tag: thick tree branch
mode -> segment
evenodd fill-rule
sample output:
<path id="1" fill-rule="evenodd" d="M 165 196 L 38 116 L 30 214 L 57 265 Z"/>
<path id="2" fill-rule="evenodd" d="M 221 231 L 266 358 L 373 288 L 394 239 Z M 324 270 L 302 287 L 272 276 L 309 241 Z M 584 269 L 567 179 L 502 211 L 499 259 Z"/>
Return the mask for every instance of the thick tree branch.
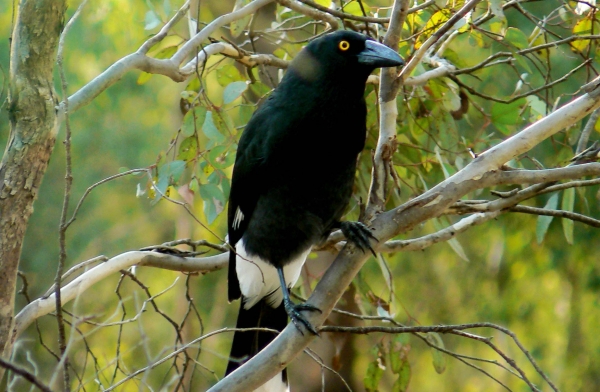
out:
<path id="1" fill-rule="evenodd" d="M 379 91 L 380 127 L 377 145 L 373 158 L 373 163 L 371 183 L 365 217 L 368 222 L 377 213 L 383 210 L 386 199 L 389 162 L 396 149 L 395 141 L 396 137 L 396 123 L 398 115 L 396 96 L 400 87 L 397 77 L 396 67 L 381 69 L 381 79 Z M 407 15 L 410 0 L 395 0 L 392 10 L 392 15 L 389 28 L 384 38 L 384 44 L 391 48 L 397 48 L 399 43 L 401 30 Z"/>
<path id="2" fill-rule="evenodd" d="M 0 282 L 0 356 L 7 358 L 13 347 L 9 340 L 13 322 L 14 302 L 18 267 L 24 237 L 42 179 L 45 173 L 58 130 L 58 124 L 54 108 L 57 104 L 56 93 L 53 88 L 53 67 L 55 63 L 59 37 L 67 4 L 63 0 L 49 1 L 38 1 L 24 0 L 19 2 L 13 31 L 10 56 L 9 91 L 7 99 L 10 127 L 10 132 L 0 166 Z M 4 373 L 4 368 L 0 368 L 0 380 Z"/>

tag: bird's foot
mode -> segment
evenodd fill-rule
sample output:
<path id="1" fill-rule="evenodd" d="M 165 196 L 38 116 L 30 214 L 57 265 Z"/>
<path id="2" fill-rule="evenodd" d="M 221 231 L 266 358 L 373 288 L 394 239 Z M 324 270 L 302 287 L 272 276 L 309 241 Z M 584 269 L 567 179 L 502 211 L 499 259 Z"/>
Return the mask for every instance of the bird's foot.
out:
<path id="1" fill-rule="evenodd" d="M 305 303 L 301 304 L 296 304 L 292 302 L 289 298 L 284 298 L 284 307 L 288 315 L 293 323 L 301 334 L 305 335 L 300 327 L 300 323 L 309 331 L 314 335 L 318 335 L 318 333 L 312 325 L 299 311 L 318 311 L 319 313 L 323 313 L 320 309 L 314 306 Z"/>
<path id="2" fill-rule="evenodd" d="M 370 239 L 373 239 L 378 242 L 379 240 L 372 234 L 370 229 L 365 225 L 360 222 L 345 221 L 340 223 L 340 228 L 347 240 L 352 242 L 364 253 L 368 249 L 375 256 L 377 255 L 370 244 Z"/>

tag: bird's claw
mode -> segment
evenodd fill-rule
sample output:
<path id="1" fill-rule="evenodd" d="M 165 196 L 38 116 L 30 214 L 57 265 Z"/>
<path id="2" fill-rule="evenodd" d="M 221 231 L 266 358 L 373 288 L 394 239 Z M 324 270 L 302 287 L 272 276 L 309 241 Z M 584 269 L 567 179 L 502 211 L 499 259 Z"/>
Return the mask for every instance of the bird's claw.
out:
<path id="1" fill-rule="evenodd" d="M 290 299 L 284 299 L 284 307 L 288 315 L 295 326 L 303 336 L 304 334 L 300 325 L 301 324 L 309 331 L 314 335 L 318 335 L 318 333 L 312 325 L 299 311 L 318 311 L 319 313 L 323 313 L 320 309 L 314 306 L 305 303 L 301 304 L 294 304 Z"/>
<path id="2" fill-rule="evenodd" d="M 346 221 L 340 223 L 340 228 L 347 240 L 353 242 L 364 254 L 368 248 L 374 257 L 376 254 L 374 250 L 370 244 L 370 239 L 373 239 L 378 242 L 379 240 L 372 234 L 370 229 L 367 226 L 360 222 L 352 222 Z"/>

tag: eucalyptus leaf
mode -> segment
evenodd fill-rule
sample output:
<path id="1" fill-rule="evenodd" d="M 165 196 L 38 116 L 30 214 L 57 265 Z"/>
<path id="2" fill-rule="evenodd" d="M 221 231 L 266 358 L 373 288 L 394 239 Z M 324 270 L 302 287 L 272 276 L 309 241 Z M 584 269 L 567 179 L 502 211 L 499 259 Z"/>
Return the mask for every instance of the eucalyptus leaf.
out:
<path id="1" fill-rule="evenodd" d="M 552 216 L 545 216 L 541 215 L 537 217 L 536 232 L 537 243 L 540 244 L 542 243 L 549 227 L 551 222 L 552 222 L 553 218 Z M 548 210 L 556 210 L 558 203 L 558 194 L 553 194 L 548 200 L 544 208 Z"/>
<path id="2" fill-rule="evenodd" d="M 161 24 L 161 22 L 158 16 L 154 11 L 150 10 L 146 12 L 144 25 L 144 29 L 147 30 L 151 30 L 157 27 Z"/>
<path id="3" fill-rule="evenodd" d="M 228 104 L 232 102 L 242 95 L 243 92 L 247 89 L 248 85 L 245 81 L 237 81 L 229 84 L 225 87 L 223 94 L 223 103 Z"/>
<path id="4" fill-rule="evenodd" d="M 562 211 L 573 212 L 575 197 L 575 188 L 567 188 L 563 193 L 561 207 Z M 567 242 L 572 245 L 574 240 L 573 236 L 574 228 L 574 224 L 573 220 L 566 218 L 562 218 L 563 233 Z"/>
<path id="5" fill-rule="evenodd" d="M 203 124 L 202 129 L 203 133 L 211 140 L 218 144 L 222 143 L 226 140 L 225 136 L 221 133 L 215 124 L 213 115 L 213 111 L 207 111 L 206 114 L 205 120 Z"/>
<path id="6" fill-rule="evenodd" d="M 433 364 L 435 369 L 438 374 L 443 374 L 446 368 L 446 359 L 443 353 L 437 349 L 431 346 L 431 351 L 433 359 Z M 431 344 L 442 349 L 445 348 L 444 343 L 440 335 L 434 332 L 429 332 L 431 333 L 427 333 L 426 340 Z"/>

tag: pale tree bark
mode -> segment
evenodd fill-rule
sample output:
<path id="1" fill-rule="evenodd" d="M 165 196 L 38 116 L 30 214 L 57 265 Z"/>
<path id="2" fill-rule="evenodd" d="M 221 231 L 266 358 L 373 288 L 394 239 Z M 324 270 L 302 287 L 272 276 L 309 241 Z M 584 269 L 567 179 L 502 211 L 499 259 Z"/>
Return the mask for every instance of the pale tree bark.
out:
<path id="1" fill-rule="evenodd" d="M 0 282 L 0 351 L 3 357 L 9 357 L 12 344 L 10 340 L 13 318 L 17 273 L 23 240 L 36 197 L 54 145 L 58 128 L 56 108 L 59 101 L 53 88 L 53 70 L 56 59 L 57 47 L 66 9 L 66 0 L 22 0 L 19 5 L 12 36 L 10 61 L 8 105 L 10 125 L 10 134 L 0 167 Z M 0 378 L 5 370 L 0 369 Z"/>

